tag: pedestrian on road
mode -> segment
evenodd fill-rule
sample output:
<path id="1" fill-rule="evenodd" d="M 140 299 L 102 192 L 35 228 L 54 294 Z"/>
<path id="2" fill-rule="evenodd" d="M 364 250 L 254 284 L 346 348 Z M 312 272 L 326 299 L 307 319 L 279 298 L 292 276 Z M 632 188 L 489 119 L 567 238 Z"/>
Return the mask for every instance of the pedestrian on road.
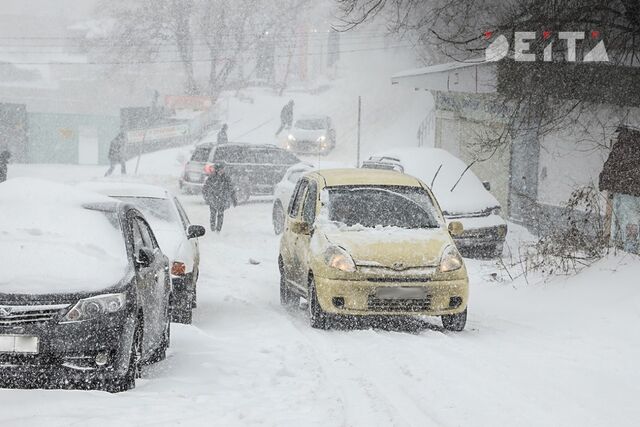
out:
<path id="1" fill-rule="evenodd" d="M 285 127 L 290 130 L 293 120 L 293 113 L 294 101 L 290 100 L 281 110 L 281 123 L 280 127 L 276 133 L 276 136 L 280 136 L 279 135 Z"/>
<path id="2" fill-rule="evenodd" d="M 237 201 L 234 187 L 229 176 L 225 174 L 225 165 L 222 163 L 216 163 L 212 172 L 205 181 L 203 188 L 203 197 L 205 201 L 209 206 L 210 210 L 210 226 L 212 231 L 219 232 L 221 231 L 224 219 L 224 211 L 232 205 L 237 207 Z"/>
<path id="3" fill-rule="evenodd" d="M 6 181 L 8 172 L 8 163 L 11 156 L 10 152 L 6 150 L 5 150 L 1 152 L 0 153 L 0 183 Z"/>
<path id="4" fill-rule="evenodd" d="M 223 144 L 228 143 L 228 139 L 227 132 L 228 126 L 225 122 L 221 128 L 217 135 L 217 144 Z"/>
<path id="5" fill-rule="evenodd" d="M 109 169 L 105 172 L 105 177 L 110 175 L 115 171 L 116 164 L 120 163 L 121 173 L 122 175 L 126 175 L 126 167 L 124 153 L 125 137 L 124 132 L 121 131 L 111 142 L 108 154 L 110 165 Z"/>

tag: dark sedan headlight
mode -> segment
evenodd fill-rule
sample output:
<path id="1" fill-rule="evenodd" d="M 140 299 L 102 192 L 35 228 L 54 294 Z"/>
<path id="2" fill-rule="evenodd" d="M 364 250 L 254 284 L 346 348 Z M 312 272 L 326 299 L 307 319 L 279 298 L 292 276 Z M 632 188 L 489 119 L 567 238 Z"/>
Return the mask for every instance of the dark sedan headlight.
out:
<path id="1" fill-rule="evenodd" d="M 124 308 L 126 301 L 126 296 L 123 292 L 118 294 L 106 294 L 79 300 L 65 315 L 60 323 L 80 322 L 93 319 L 108 314 L 118 312 Z"/>

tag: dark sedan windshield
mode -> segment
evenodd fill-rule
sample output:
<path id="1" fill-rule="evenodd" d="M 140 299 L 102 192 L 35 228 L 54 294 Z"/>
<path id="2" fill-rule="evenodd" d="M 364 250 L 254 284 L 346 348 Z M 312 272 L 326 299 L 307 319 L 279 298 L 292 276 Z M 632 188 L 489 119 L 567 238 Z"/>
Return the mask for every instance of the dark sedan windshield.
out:
<path id="1" fill-rule="evenodd" d="M 410 229 L 439 227 L 433 204 L 429 195 L 424 189 L 413 187 L 337 187 L 328 189 L 329 198 L 328 209 L 330 220 L 350 226 L 359 225 L 369 228 L 380 226 L 385 227 L 397 227 Z"/>

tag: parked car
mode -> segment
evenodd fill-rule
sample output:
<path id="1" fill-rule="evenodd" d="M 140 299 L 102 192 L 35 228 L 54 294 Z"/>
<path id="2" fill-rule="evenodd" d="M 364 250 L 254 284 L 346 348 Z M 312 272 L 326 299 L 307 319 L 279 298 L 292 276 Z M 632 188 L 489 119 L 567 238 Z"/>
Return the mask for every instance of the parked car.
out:
<path id="1" fill-rule="evenodd" d="M 17 178 L 0 185 L 0 257 L 3 267 L 0 273 L 0 387 L 22 385 L 39 387 L 44 380 L 67 387 L 69 382 L 93 388 L 116 392 L 134 388 L 142 364 L 163 360 L 170 342 L 169 298 L 171 290 L 168 259 L 161 251 L 151 228 L 142 213 L 133 206 L 101 195 L 76 188 L 35 179 Z"/>
<path id="2" fill-rule="evenodd" d="M 294 123 L 288 134 L 285 144 L 286 149 L 296 153 L 317 154 L 326 154 L 335 148 L 336 144 L 336 132 L 330 117 L 325 115 L 306 115 L 298 118 Z"/>
<path id="3" fill-rule="evenodd" d="M 276 185 L 274 193 L 274 200 L 272 212 L 272 221 L 275 234 L 278 235 L 283 232 L 286 215 L 286 211 L 294 189 L 299 178 L 305 173 L 315 168 L 312 165 L 307 163 L 301 162 L 290 167 L 285 173 L 281 181 Z"/>
<path id="4" fill-rule="evenodd" d="M 391 150 L 376 155 L 363 162 L 362 168 L 390 169 L 414 175 L 429 185 L 439 204 L 447 221 L 460 221 L 464 226 L 464 233 L 454 238 L 459 250 L 464 256 L 475 257 L 501 257 L 507 230 L 507 223 L 501 216 L 501 207 L 499 202 L 490 192 L 490 183 L 481 181 L 464 162 L 442 149 L 428 148 L 408 148 Z"/>
<path id="5" fill-rule="evenodd" d="M 279 258 L 281 303 L 286 306 L 294 305 L 302 297 L 307 300 L 311 327 L 327 328 L 329 319 L 347 316 L 441 316 L 444 329 L 461 331 L 466 323 L 468 295 L 468 279 L 465 265 L 450 236 L 462 233 L 462 223 L 455 221 L 446 224 L 433 195 L 424 183 L 413 177 L 395 172 L 363 169 L 333 169 L 308 172 L 299 180 L 289 205 L 284 232 L 281 239 Z"/>
<path id="6" fill-rule="evenodd" d="M 115 182 L 91 182 L 80 185 L 85 189 L 97 192 L 131 204 L 141 211 L 148 220 L 159 242 L 161 250 L 169 257 L 171 268 L 171 280 L 173 288 L 172 298 L 172 321 L 188 324 L 192 324 L 192 310 L 196 306 L 197 286 L 200 256 L 198 238 L 204 235 L 206 231 L 203 226 L 191 224 L 187 214 L 178 199 L 162 187 L 144 184 Z"/>
<path id="7" fill-rule="evenodd" d="M 200 193 L 205 180 L 213 170 L 213 165 L 220 162 L 226 164 L 225 173 L 229 174 L 235 186 L 238 202 L 245 202 L 253 195 L 272 195 L 276 184 L 281 180 L 286 170 L 292 165 L 301 162 L 296 156 L 285 150 L 272 145 L 237 143 L 229 143 L 217 145 L 205 144 L 196 146 L 190 161 L 185 166 L 185 170 L 180 180 L 180 189 L 186 193 Z"/>

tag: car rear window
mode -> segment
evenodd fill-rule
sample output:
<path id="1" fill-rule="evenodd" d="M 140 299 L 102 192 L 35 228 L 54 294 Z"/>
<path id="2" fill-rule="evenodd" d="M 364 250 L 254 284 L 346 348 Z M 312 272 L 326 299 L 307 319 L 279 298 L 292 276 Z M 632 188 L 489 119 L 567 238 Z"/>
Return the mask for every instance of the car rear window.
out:
<path id="1" fill-rule="evenodd" d="M 214 160 L 215 162 L 238 163 L 246 163 L 249 161 L 247 157 L 247 151 L 245 147 L 237 146 L 220 146 L 215 149 Z"/>
<path id="2" fill-rule="evenodd" d="M 200 147 L 196 147 L 196 148 L 192 155 L 191 160 L 192 161 L 202 162 L 206 162 L 208 158 L 211 148 L 210 146 L 202 146 Z"/>

